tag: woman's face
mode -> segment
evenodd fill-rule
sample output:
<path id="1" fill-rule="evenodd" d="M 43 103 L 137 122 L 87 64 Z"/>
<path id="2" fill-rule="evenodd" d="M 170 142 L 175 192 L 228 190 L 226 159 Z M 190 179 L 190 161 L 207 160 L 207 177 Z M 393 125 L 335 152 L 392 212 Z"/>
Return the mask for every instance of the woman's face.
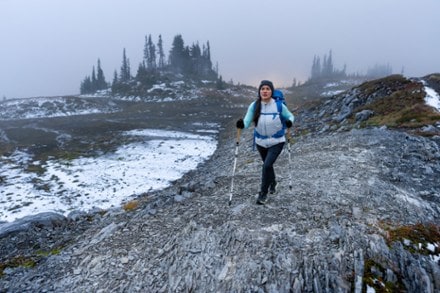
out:
<path id="1" fill-rule="evenodd" d="M 260 90 L 260 94 L 262 101 L 266 102 L 270 100 L 272 96 L 272 91 L 270 87 L 266 85 L 263 85 Z"/>

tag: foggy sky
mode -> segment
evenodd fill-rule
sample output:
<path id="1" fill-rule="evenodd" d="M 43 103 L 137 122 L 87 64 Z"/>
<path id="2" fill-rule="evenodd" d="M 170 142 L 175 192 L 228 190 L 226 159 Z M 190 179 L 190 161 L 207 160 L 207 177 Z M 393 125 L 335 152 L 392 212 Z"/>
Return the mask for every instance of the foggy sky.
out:
<path id="1" fill-rule="evenodd" d="M 125 0 L 0 0 L 0 98 L 78 94 L 80 83 L 86 75 L 90 75 L 99 58 L 107 81 L 112 82 L 114 71 L 120 69 L 124 47 L 134 76 L 143 55 L 144 37 L 150 33 L 155 44 L 161 33 L 167 57 L 174 35 L 181 34 L 186 46 L 199 41 L 200 45 L 210 42 L 212 62 L 219 64 L 219 72 L 225 81 L 233 81 L 256 86 L 261 79 L 272 79 L 276 86 L 290 86 L 294 78 L 304 82 L 309 76 L 314 55 L 322 57 L 332 49 L 334 66 L 341 70 L 347 64 L 347 73 L 364 73 L 376 64 L 384 65 L 389 64 L 395 73 L 403 72 L 406 76 L 417 77 L 440 71 L 439 45 L 440 41 L 440 0 L 411 0 L 265 0 L 163 0 L 159 1 Z"/>

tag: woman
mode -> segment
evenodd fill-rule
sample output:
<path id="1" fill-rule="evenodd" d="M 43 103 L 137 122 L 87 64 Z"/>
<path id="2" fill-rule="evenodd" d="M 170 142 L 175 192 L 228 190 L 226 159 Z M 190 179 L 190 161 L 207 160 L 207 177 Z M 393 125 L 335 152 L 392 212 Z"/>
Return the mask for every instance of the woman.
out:
<path id="1" fill-rule="evenodd" d="M 274 92 L 274 87 L 272 82 L 264 79 L 260 84 L 258 90 L 258 99 L 251 103 L 244 118 L 237 120 L 236 127 L 241 129 L 249 127 L 253 121 L 255 128 L 255 142 L 259 153 L 263 161 L 261 186 L 257 201 L 257 204 L 265 204 L 267 201 L 267 195 L 270 190 L 271 194 L 275 193 L 277 184 L 273 165 L 281 152 L 284 146 L 286 140 L 285 135 L 285 127 L 290 128 L 294 121 L 294 116 L 281 101 L 276 101 L 272 96 Z"/>

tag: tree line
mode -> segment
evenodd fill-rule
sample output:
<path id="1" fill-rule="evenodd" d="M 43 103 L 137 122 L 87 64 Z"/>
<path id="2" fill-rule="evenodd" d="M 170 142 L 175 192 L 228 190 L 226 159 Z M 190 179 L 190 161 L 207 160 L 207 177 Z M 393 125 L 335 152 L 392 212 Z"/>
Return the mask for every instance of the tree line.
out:
<path id="1" fill-rule="evenodd" d="M 148 89 L 162 76 L 169 73 L 195 79 L 218 80 L 222 80 L 218 76 L 218 69 L 213 67 L 211 59 L 211 51 L 209 41 L 200 46 L 198 42 L 194 43 L 190 46 L 185 45 L 182 35 L 179 34 L 174 37 L 167 59 L 164 52 L 162 36 L 159 35 L 157 43 L 153 43 L 151 35 L 146 36 L 143 51 L 143 57 L 138 67 L 135 75 L 133 77 L 129 58 L 127 56 L 125 48 L 123 50 L 121 66 L 119 72 L 115 69 L 111 85 L 106 81 L 101 66 L 100 58 L 98 59 L 97 66 L 92 68 L 92 74 L 85 77 L 80 86 L 80 93 L 83 94 L 93 93 L 99 90 L 111 88 L 113 93 L 123 92 L 129 90 L 131 82 L 140 83 L 143 88 Z"/>
<path id="2" fill-rule="evenodd" d="M 95 72 L 95 68 L 93 65 L 91 76 L 86 76 L 82 82 L 81 83 L 80 90 L 81 94 L 96 92 L 96 91 L 101 90 L 108 88 L 108 84 L 105 79 L 105 77 L 103 71 L 101 67 L 101 62 L 99 58 L 98 58 L 96 70 Z"/>
<path id="3" fill-rule="evenodd" d="M 322 59 L 318 56 L 315 55 L 312 63 L 311 72 L 310 78 L 305 82 L 313 82 L 327 80 L 339 80 L 342 78 L 353 77 L 376 78 L 387 76 L 392 74 L 392 68 L 389 64 L 385 65 L 376 64 L 376 65 L 368 69 L 365 75 L 355 73 L 357 74 L 346 74 L 346 65 L 344 65 L 343 69 L 336 69 L 333 63 L 332 50 L 330 50 L 328 55 L 324 55 Z M 293 84 L 294 87 L 298 85 L 295 78 Z"/>
<path id="4" fill-rule="evenodd" d="M 108 83 L 105 78 L 99 57 L 97 63 L 96 68 L 93 66 L 91 75 L 85 77 L 80 86 L 80 93 L 83 94 L 93 93 L 100 90 L 111 88 L 113 93 L 124 93 L 129 92 L 132 88 L 133 83 L 140 84 L 139 89 L 140 92 L 145 91 L 152 87 L 161 77 L 167 74 L 181 75 L 188 78 L 201 80 L 203 79 L 215 81 L 218 88 L 224 88 L 224 83 L 222 77 L 218 75 L 218 65 L 214 69 L 211 59 L 211 51 L 209 41 L 200 46 L 198 42 L 194 43 L 190 46 L 185 45 L 182 35 L 179 34 L 174 37 L 171 48 L 167 57 L 164 53 L 162 35 L 158 36 L 157 44 L 153 42 L 151 35 L 145 36 L 145 41 L 143 51 L 143 57 L 138 67 L 135 75 L 132 75 L 132 71 L 129 58 L 127 56 L 125 48 L 123 49 L 121 66 L 119 72 L 115 69 L 112 82 Z M 377 64 L 367 70 L 367 74 L 347 74 L 346 69 L 346 65 L 341 69 L 334 68 L 332 50 L 322 58 L 315 55 L 312 62 L 310 77 L 305 83 L 335 80 L 352 77 L 359 78 L 377 78 L 393 74 L 390 64 L 384 65 Z M 294 77 L 292 87 L 301 85 Z"/>

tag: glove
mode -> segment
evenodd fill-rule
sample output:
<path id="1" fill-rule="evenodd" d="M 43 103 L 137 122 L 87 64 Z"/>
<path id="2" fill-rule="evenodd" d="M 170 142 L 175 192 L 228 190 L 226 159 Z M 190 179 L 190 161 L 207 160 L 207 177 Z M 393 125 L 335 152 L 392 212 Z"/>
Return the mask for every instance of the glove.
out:
<path id="1" fill-rule="evenodd" d="M 288 120 L 286 120 L 285 123 L 287 128 L 291 128 L 292 126 L 292 121 Z"/>
<path id="2" fill-rule="evenodd" d="M 244 129 L 244 124 L 243 119 L 239 119 L 236 123 L 236 127 L 240 129 Z"/>

